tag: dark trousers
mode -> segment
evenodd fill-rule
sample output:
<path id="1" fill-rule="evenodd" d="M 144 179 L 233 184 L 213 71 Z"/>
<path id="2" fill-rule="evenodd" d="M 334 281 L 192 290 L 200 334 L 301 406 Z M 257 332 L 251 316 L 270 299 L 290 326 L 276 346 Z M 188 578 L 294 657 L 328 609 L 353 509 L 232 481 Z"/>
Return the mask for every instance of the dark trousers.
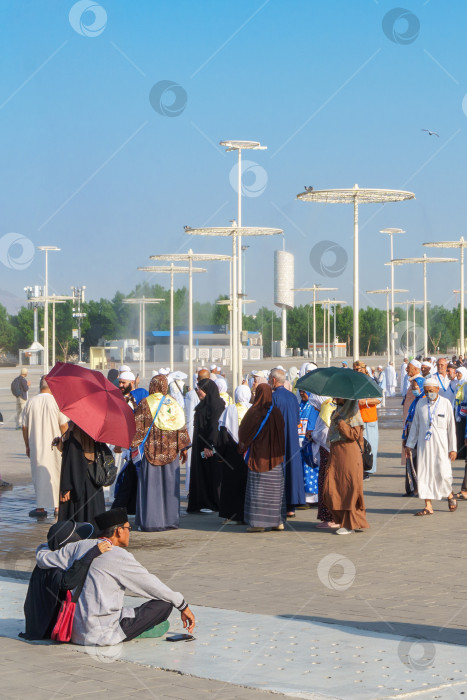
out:
<path id="1" fill-rule="evenodd" d="M 462 491 L 467 491 L 467 460 L 465 463 L 465 469 L 463 482 L 461 488 Z"/>
<path id="2" fill-rule="evenodd" d="M 460 421 L 456 423 L 457 450 L 457 459 L 467 459 L 467 455 L 464 442 L 465 438 L 466 426 L 466 421 L 465 417 L 461 417 Z"/>
<path id="3" fill-rule="evenodd" d="M 130 460 L 119 476 L 117 480 L 119 487 L 112 505 L 112 508 L 126 507 L 127 513 L 134 515 L 136 512 L 136 502 L 138 483 L 138 478 L 136 468 L 131 460 Z"/>
<path id="4" fill-rule="evenodd" d="M 168 619 L 173 609 L 173 605 L 167 602 L 160 600 L 151 600 L 135 608 L 135 618 L 122 618 L 120 621 L 120 626 L 127 637 L 122 641 L 129 641 L 137 637 L 144 632 L 152 627 L 161 623 Z"/>
<path id="5" fill-rule="evenodd" d="M 417 452 L 416 447 L 412 451 L 412 455 L 413 471 L 410 459 L 406 459 L 405 489 L 407 495 L 414 495 L 418 488 L 417 479 Z"/>

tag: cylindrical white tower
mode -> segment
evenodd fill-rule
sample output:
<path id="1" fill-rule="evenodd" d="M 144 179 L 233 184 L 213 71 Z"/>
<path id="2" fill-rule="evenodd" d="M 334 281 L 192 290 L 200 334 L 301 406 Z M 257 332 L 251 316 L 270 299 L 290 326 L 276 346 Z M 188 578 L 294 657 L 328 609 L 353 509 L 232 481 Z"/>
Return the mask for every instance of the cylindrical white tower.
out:
<path id="1" fill-rule="evenodd" d="M 274 258 L 274 301 L 275 305 L 282 309 L 282 339 L 280 356 L 285 356 L 286 352 L 287 342 L 286 331 L 287 327 L 286 320 L 286 313 L 287 309 L 292 309 L 294 305 L 294 255 L 284 250 L 275 251 Z"/>

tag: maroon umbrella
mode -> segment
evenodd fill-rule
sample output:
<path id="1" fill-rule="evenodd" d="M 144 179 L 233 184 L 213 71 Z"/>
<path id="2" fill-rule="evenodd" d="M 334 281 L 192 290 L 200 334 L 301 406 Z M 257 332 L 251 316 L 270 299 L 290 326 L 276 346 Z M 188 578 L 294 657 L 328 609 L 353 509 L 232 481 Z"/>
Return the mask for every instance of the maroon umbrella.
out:
<path id="1" fill-rule="evenodd" d="M 79 365 L 57 362 L 45 379 L 61 411 L 96 441 L 104 442 L 126 448 L 129 447 L 136 431 L 135 421 L 133 412 L 127 404 L 118 388 L 106 379 L 101 372 L 88 369 Z"/>

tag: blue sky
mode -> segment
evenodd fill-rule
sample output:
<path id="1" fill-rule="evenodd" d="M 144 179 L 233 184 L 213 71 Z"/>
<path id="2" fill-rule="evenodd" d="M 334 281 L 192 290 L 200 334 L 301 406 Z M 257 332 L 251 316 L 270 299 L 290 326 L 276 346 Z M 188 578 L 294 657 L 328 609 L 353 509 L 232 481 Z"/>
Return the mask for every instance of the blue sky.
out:
<path id="1" fill-rule="evenodd" d="M 286 249 L 295 254 L 295 286 L 337 286 L 339 298 L 352 302 L 352 207 L 297 202 L 296 196 L 308 184 L 318 189 L 354 186 L 412 190 L 417 199 L 399 204 L 361 205 L 361 304 L 385 305 L 384 298 L 365 296 L 364 291 L 388 285 L 389 240 L 377 231 L 388 226 L 407 230 L 395 240 L 395 257 L 422 256 L 424 241 L 455 239 L 464 234 L 467 115 L 467 69 L 465 35 L 467 7 L 462 0 L 403 2 L 404 12 L 389 26 L 388 14 L 396 5 L 386 0 L 258 0 L 148 1 L 104 0 L 79 16 L 83 5 L 63 0 L 0 1 L 1 84 L 0 93 L 0 133 L 3 173 L 0 195 L 0 288 L 23 298 L 23 287 L 43 281 L 43 253 L 14 269 L 22 247 L 5 248 L 6 234 L 14 232 L 38 245 L 57 245 L 63 250 L 50 256 L 50 286 L 59 294 L 67 293 L 71 284 L 86 284 L 89 298 L 112 297 L 117 289 L 127 293 L 146 277 L 135 268 L 150 263 L 149 255 L 185 251 L 230 253 L 228 241 L 194 238 L 184 235 L 183 226 L 226 225 L 236 214 L 236 194 L 228 179 L 237 157 L 217 146 L 221 139 L 260 140 L 269 150 L 243 154 L 253 164 L 244 175 L 243 225 L 284 228 Z M 283 247 L 280 239 L 252 239 L 246 257 L 246 292 L 261 304 L 273 304 L 273 250 Z M 339 276 L 331 279 L 310 263 L 310 250 L 323 239 L 336 243 L 348 253 L 348 264 Z M 453 289 L 459 287 L 458 264 L 431 266 L 428 281 L 431 302 L 453 305 Z M 195 283 L 195 297 L 203 302 L 229 290 L 225 263 L 215 263 Z M 177 117 L 156 112 L 148 99 L 152 87 L 168 80 L 180 86 Z M 412 266 L 396 269 L 396 285 L 411 290 L 407 296 L 422 298 L 422 268 Z M 161 111 L 170 107 L 170 93 L 163 94 Z M 427 250 L 428 255 L 450 255 L 449 251 Z M 421 128 L 435 129 L 439 137 L 427 135 Z M 307 295 L 299 294 L 295 303 L 306 303 Z M 250 196 L 259 185 L 260 196 Z"/>

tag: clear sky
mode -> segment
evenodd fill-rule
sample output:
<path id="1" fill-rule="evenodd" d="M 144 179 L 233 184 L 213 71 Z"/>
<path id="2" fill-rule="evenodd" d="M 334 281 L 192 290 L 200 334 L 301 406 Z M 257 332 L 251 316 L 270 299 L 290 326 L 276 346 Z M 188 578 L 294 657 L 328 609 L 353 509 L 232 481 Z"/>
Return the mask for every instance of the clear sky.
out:
<path id="1" fill-rule="evenodd" d="M 43 281 L 43 252 L 32 257 L 30 245 L 57 245 L 63 250 L 50 255 L 50 287 L 59 294 L 69 293 L 70 285 L 86 284 L 89 298 L 112 297 L 116 290 L 127 292 L 146 277 L 135 268 L 149 263 L 149 255 L 188 250 L 229 253 L 228 241 L 192 238 L 184 234 L 183 226 L 226 225 L 236 214 L 236 194 L 228 179 L 237 157 L 218 146 L 221 139 L 260 140 L 269 150 L 243 154 L 250 163 L 244 176 L 243 224 L 284 228 L 286 249 L 295 254 L 295 286 L 338 286 L 337 296 L 351 303 L 353 213 L 349 205 L 306 204 L 295 200 L 306 184 L 318 189 L 354 186 L 412 190 L 417 199 L 397 204 L 361 205 L 361 303 L 384 306 L 385 299 L 365 296 L 364 291 L 388 285 L 389 239 L 377 231 L 390 226 L 408 231 L 395 239 L 395 257 L 423 255 L 422 242 L 465 237 L 467 98 L 466 3 L 462 0 L 400 0 L 405 10 L 390 14 L 396 3 L 386 0 L 202 0 L 110 0 L 73 2 L 69 0 L 0 0 L 1 85 L 0 90 L 0 133 L 3 177 L 0 192 L 0 288 L 24 299 L 23 287 Z M 273 299 L 273 251 L 283 246 L 281 239 L 251 240 L 246 256 L 246 289 L 251 298 L 271 306 Z M 429 300 L 449 306 L 454 303 L 453 288 L 459 289 L 458 264 L 430 266 L 428 280 Z M 204 302 L 229 291 L 226 263 L 217 263 L 195 281 L 196 298 Z M 338 245 L 342 271 L 331 279 L 323 268 L 333 264 L 333 253 L 311 264 L 310 252 L 317 243 L 327 240 Z M 396 286 L 407 288 L 411 297 L 422 295 L 422 271 L 419 265 L 396 269 Z M 429 255 L 452 255 L 449 251 L 425 249 Z M 295 303 L 306 303 L 308 296 L 299 294 Z M 180 87 L 164 92 L 170 82 Z M 440 134 L 430 136 L 423 127 Z"/>

